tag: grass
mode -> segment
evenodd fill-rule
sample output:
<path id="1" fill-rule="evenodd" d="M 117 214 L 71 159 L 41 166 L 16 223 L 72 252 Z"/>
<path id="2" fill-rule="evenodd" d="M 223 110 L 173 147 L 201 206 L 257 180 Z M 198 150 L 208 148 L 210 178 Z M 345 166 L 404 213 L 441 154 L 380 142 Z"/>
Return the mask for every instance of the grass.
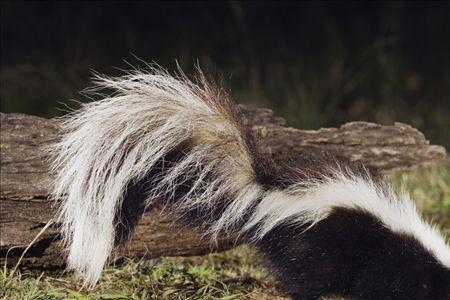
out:
<path id="1" fill-rule="evenodd" d="M 0 288 L 3 292 L 4 299 L 93 299 L 227 299 L 284 299 L 277 293 L 273 279 L 269 277 L 265 270 L 256 263 L 255 251 L 245 246 L 241 246 L 233 250 L 218 254 L 211 254 L 206 256 L 185 258 L 181 257 L 156 259 L 145 261 L 129 261 L 120 266 L 110 266 L 103 273 L 100 281 L 92 291 L 80 291 L 73 274 L 53 273 L 49 274 L 26 271 L 8 278 L 10 269 L 4 267 L 0 274 Z M 11 281 L 8 288 L 4 289 L 7 281 Z"/>
<path id="2" fill-rule="evenodd" d="M 3 267 L 0 272 L 0 298 L 5 299 L 40 299 L 44 300 L 59 299 L 216 299 L 228 300 L 233 299 L 289 299 L 278 292 L 275 281 L 258 263 L 258 256 L 255 250 L 245 246 L 241 246 L 233 250 L 204 256 L 188 257 L 162 258 L 144 261 L 128 261 L 122 265 L 108 267 L 103 273 L 99 283 L 92 291 L 79 290 L 79 285 L 72 274 L 62 273 L 49 273 L 25 270 L 11 275 L 11 269 Z M 396 174 L 391 179 L 398 187 L 403 186 L 409 191 L 426 218 L 431 219 L 450 237 L 450 160 L 426 170 L 420 170 Z"/>
<path id="3" fill-rule="evenodd" d="M 450 159 L 447 160 L 432 168 L 407 172 L 401 172 L 392 177 L 392 181 L 398 188 L 402 188 L 409 192 L 412 198 L 416 203 L 419 211 L 422 211 L 425 219 L 430 221 L 438 226 L 446 236 L 450 240 Z"/>

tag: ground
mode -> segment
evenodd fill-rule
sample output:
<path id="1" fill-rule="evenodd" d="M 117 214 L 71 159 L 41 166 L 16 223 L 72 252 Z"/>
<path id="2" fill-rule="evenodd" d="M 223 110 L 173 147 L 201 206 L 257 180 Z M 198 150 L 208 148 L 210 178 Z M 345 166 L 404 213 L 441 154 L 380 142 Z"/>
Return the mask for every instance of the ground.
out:
<path id="1" fill-rule="evenodd" d="M 108 267 L 103 273 L 100 281 L 92 291 L 82 290 L 72 274 L 40 272 L 35 270 L 23 270 L 13 273 L 5 265 L 0 271 L 0 298 L 5 299 L 40 299 L 44 300 L 57 299 L 220 299 L 256 299 L 260 300 L 269 299 L 289 299 L 278 291 L 274 279 L 259 265 L 256 251 L 246 246 L 241 246 L 233 250 L 204 256 L 188 257 L 162 258 L 144 261 L 128 261 L 121 265 Z M 406 172 L 401 172 L 390 178 L 398 187 L 407 189 L 428 220 L 433 220 L 442 230 L 446 236 L 450 238 L 450 160 L 429 169 Z"/>

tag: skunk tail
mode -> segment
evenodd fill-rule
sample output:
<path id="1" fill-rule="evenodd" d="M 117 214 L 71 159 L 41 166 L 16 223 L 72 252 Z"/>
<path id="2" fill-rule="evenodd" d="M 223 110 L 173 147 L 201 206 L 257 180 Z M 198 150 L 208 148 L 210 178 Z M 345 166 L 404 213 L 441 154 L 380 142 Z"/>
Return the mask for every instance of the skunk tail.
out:
<path id="1" fill-rule="evenodd" d="M 62 119 L 61 125 L 63 133 L 61 139 L 49 149 L 52 159 L 52 167 L 57 176 L 51 192 L 51 198 L 62 200 L 59 217 L 64 242 L 68 251 L 68 268 L 76 270 L 84 279 L 86 284 L 95 284 L 114 246 L 117 226 L 116 222 L 125 195 L 129 186 L 144 180 L 148 187 L 145 194 L 147 205 L 157 200 L 172 201 L 177 213 L 185 214 L 197 210 L 212 212 L 227 201 L 225 212 L 207 227 L 213 238 L 219 231 L 226 231 L 242 217 L 243 213 L 261 193 L 261 189 L 254 181 L 253 162 L 250 154 L 252 145 L 235 108 L 229 101 L 224 92 L 210 84 L 200 72 L 196 85 L 183 75 L 176 78 L 161 70 L 152 69 L 148 74 L 137 70 L 121 77 L 113 78 L 97 75 L 94 82 L 96 86 L 87 92 L 98 93 L 104 90 L 112 90 L 112 95 L 100 101 L 84 104 L 82 109 Z"/>

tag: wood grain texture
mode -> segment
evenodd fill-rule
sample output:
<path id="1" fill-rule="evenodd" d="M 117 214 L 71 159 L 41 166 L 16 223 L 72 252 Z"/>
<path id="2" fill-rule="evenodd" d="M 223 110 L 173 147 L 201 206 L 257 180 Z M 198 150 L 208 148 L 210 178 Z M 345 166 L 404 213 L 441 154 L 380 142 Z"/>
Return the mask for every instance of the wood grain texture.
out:
<path id="1" fill-rule="evenodd" d="M 286 127 L 284 119 L 275 116 L 269 109 L 252 109 L 240 106 L 245 116 L 245 120 L 252 128 L 263 150 L 279 162 L 288 162 L 294 164 L 303 157 L 329 152 L 345 156 L 354 161 L 362 161 L 367 165 L 383 172 L 427 166 L 446 157 L 446 152 L 443 147 L 429 144 L 422 133 L 408 125 L 399 123 L 389 126 L 363 122 L 348 123 L 338 128 L 325 128 L 317 130 L 302 130 Z M 41 148 L 56 139 L 58 132 L 58 126 L 55 120 L 20 114 L 1 114 L 0 233 L 0 264 L 4 263 L 6 256 L 9 265 L 15 263 L 23 250 L 53 216 L 55 209 L 46 196 L 52 179 Z M 152 207 L 141 219 L 130 241 L 115 253 L 114 257 L 155 257 L 163 255 L 195 255 L 229 248 L 234 245 L 225 240 L 220 240 L 218 245 L 211 246 L 206 239 L 202 239 L 200 233 L 161 215 L 161 207 Z M 26 255 L 22 264 L 37 267 L 59 267 L 63 265 L 63 256 L 57 235 L 57 228 L 51 226 L 39 239 Z"/>

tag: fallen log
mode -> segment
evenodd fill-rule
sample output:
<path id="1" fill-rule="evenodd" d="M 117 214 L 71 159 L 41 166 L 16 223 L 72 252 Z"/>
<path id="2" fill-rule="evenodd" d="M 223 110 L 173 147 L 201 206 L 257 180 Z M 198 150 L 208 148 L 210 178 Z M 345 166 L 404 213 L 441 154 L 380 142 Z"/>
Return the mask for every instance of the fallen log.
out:
<path id="1" fill-rule="evenodd" d="M 337 153 L 354 161 L 362 161 L 368 166 L 383 172 L 389 172 L 426 166 L 444 158 L 447 154 L 443 147 L 430 144 L 421 132 L 406 124 L 398 123 L 388 126 L 364 122 L 354 122 L 343 125 L 339 128 L 324 128 L 317 130 L 302 130 L 286 127 L 284 119 L 274 116 L 270 110 L 241 107 L 247 122 L 251 125 L 263 150 L 277 161 L 295 164 L 296 160 L 320 153 Z M 47 194 L 52 178 L 40 148 L 53 141 L 58 135 L 58 126 L 55 120 L 20 114 L 2 114 L 1 120 L 0 255 L 0 263 L 15 264 L 24 250 L 53 216 L 55 209 L 47 198 Z M 234 245 L 225 240 L 220 240 L 218 245 L 212 246 L 195 231 L 175 222 L 160 214 L 161 207 L 152 207 L 140 220 L 130 241 L 115 253 L 115 257 L 148 257 L 203 254 L 213 250 L 224 250 Z M 63 263 L 63 254 L 59 245 L 56 225 L 47 229 L 36 241 L 25 256 L 22 265 L 37 267 L 61 267 Z"/>

